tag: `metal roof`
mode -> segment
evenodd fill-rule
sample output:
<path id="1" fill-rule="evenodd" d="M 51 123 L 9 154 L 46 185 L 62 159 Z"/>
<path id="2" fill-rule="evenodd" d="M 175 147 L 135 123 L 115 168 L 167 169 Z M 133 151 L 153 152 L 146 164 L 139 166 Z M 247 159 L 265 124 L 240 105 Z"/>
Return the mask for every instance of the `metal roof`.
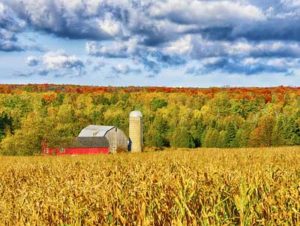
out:
<path id="1" fill-rule="evenodd" d="M 89 125 L 81 131 L 78 137 L 104 137 L 107 132 L 116 127 L 112 126 L 105 126 L 93 125 Z"/>

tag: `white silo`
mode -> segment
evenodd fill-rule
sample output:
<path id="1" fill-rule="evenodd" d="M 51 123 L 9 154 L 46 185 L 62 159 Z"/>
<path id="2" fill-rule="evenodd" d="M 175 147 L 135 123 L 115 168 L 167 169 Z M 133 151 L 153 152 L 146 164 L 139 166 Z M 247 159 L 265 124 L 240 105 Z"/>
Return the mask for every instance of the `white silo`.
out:
<path id="1" fill-rule="evenodd" d="M 131 152 L 142 152 L 143 146 L 143 132 L 142 113 L 139 111 L 133 111 L 130 113 L 129 128 L 129 135 L 131 142 Z"/>

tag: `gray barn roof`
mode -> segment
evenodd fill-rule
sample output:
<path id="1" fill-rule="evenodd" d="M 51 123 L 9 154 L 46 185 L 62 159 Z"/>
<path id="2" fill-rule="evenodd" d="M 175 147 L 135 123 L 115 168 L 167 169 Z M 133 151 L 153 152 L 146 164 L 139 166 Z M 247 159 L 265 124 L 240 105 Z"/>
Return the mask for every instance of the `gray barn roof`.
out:
<path id="1" fill-rule="evenodd" d="M 116 127 L 112 126 L 103 126 L 93 125 L 89 125 L 81 131 L 78 137 L 104 137 L 107 132 Z"/>

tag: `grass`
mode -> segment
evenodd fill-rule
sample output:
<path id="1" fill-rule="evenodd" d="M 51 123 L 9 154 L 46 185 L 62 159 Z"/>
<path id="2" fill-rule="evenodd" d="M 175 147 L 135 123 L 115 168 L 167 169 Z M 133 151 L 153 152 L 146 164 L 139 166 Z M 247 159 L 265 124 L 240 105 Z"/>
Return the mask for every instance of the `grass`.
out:
<path id="1" fill-rule="evenodd" d="M 284 148 L 238 149 L 231 149 L 167 150 L 163 152 L 154 152 L 135 154 L 63 157 L 0 157 L 0 225 L 143 225 L 295 225 L 300 224 L 300 147 L 285 147 Z"/>

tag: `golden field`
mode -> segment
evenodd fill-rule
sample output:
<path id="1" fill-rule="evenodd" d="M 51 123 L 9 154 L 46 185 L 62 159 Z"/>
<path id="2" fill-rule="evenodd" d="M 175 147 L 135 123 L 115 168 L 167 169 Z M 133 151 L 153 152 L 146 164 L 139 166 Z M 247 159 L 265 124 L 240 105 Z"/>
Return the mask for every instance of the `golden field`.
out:
<path id="1" fill-rule="evenodd" d="M 0 225 L 300 225 L 300 147 L 287 147 L 287 148 L 229 149 L 168 150 L 159 152 L 150 152 L 138 154 L 128 154 L 92 156 L 58 157 L 0 157 Z"/>

